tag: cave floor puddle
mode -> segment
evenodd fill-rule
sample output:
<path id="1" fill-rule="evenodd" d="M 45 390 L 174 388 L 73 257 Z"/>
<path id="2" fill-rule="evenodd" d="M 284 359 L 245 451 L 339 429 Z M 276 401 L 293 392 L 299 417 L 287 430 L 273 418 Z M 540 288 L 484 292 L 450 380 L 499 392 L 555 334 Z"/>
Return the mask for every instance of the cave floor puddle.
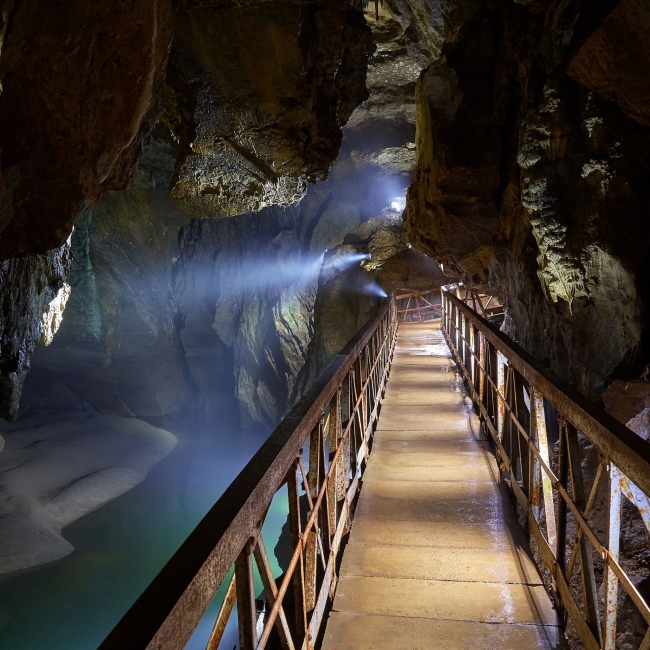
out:
<path id="1" fill-rule="evenodd" d="M 97 647 L 245 465 L 266 438 L 264 434 L 240 433 L 234 412 L 231 417 L 221 417 L 199 422 L 192 418 L 183 418 L 161 424 L 179 438 L 178 446 L 152 470 L 141 484 L 65 528 L 62 535 L 76 547 L 72 554 L 60 560 L 0 577 L 0 650 L 92 650 Z M 273 549 L 287 516 L 286 495 L 279 492 L 268 515 L 263 532 L 269 549 Z M 190 650 L 204 649 L 223 595 L 219 592 L 186 648 Z M 237 638 L 237 619 L 232 616 L 223 643 Z M 275 574 L 280 574 L 274 554 L 269 552 Z"/>
<path id="2" fill-rule="evenodd" d="M 437 323 L 400 325 L 393 364 L 349 540 L 343 558 L 334 604 L 325 631 L 323 650 L 350 650 L 364 648 L 379 650 L 447 648 L 457 650 L 473 648 L 524 650 L 561 647 L 557 620 L 509 498 L 498 481 L 498 471 L 487 441 L 479 435 L 478 420 L 469 408 L 469 399 L 460 387 L 451 356 Z"/>

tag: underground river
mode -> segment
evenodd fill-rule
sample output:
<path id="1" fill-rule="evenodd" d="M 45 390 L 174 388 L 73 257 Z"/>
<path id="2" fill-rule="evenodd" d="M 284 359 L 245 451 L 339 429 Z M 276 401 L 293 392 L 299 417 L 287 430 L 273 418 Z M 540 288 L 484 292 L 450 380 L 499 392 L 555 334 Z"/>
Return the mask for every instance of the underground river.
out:
<path id="1" fill-rule="evenodd" d="M 111 502 L 83 517 L 64 529 L 62 534 L 76 548 L 72 554 L 60 560 L 0 577 L 0 649 L 6 650 L 92 650 L 97 647 L 261 445 L 267 433 L 240 432 L 237 415 L 200 422 L 192 416 L 166 421 L 159 425 L 175 435 L 179 442 L 169 455 L 153 468 L 142 483 Z M 274 501 L 267 517 L 263 532 L 275 575 L 280 572 L 273 550 L 287 517 L 286 498 L 281 491 Z M 219 592 L 187 647 L 191 650 L 204 649 L 223 594 Z M 234 611 L 222 644 L 225 649 L 237 644 L 236 615 Z M 257 590 L 263 589 L 258 578 Z"/>

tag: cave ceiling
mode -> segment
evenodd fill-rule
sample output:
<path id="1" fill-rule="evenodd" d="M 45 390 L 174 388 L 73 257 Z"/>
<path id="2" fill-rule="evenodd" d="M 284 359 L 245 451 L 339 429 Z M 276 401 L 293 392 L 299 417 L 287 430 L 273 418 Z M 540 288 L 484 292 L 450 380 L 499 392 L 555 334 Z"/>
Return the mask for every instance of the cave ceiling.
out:
<path id="1" fill-rule="evenodd" d="M 65 280 L 71 292 L 60 327 L 50 344 L 22 357 L 32 365 L 20 412 L 63 405 L 139 417 L 159 417 L 191 405 L 200 412 L 217 413 L 226 391 L 238 402 L 244 425 L 272 428 L 289 406 L 297 400 L 330 357 L 352 336 L 376 308 L 381 291 L 377 282 L 410 281 L 400 212 L 415 163 L 415 83 L 426 61 L 411 55 L 402 25 L 384 9 L 362 26 L 372 34 L 373 58 L 344 76 L 345 84 L 369 98 L 359 106 L 340 109 L 351 114 L 342 128 L 329 117 L 319 122 L 341 146 L 326 155 L 316 152 L 328 177 L 305 185 L 305 196 L 298 204 L 265 206 L 260 211 L 217 218 L 203 199 L 215 200 L 215 195 L 195 193 L 188 205 L 175 192 L 188 159 L 182 155 L 184 126 L 193 122 L 186 135 L 217 113 L 209 102 L 182 115 L 169 109 L 182 103 L 176 66 L 178 39 L 172 49 L 163 96 L 162 118 L 145 144 L 129 189 L 109 192 L 78 218 L 70 244 L 73 259 Z M 235 115 L 235 90 L 249 102 L 253 80 L 264 78 L 249 65 L 250 78 L 239 77 L 229 60 L 227 73 L 221 73 L 222 83 L 229 84 L 229 114 Z M 340 251 L 345 261 L 337 284 L 318 277 L 323 253 L 344 243 Z M 194 145 L 189 155 L 196 170 L 221 159 L 222 150 L 214 148 L 199 156 Z M 204 74 L 182 97 L 196 97 L 214 90 L 213 76 Z M 263 83 L 274 97 L 289 85 L 278 86 L 278 66 L 272 65 L 274 76 Z M 374 255 L 367 271 L 350 263 L 360 253 Z M 250 174 L 238 167 L 229 178 L 241 188 Z M 263 139 L 249 146 L 259 151 L 266 135 L 247 131 L 238 142 L 258 136 Z M 399 253 L 401 257 L 388 274 L 381 274 L 385 261 Z M 292 2 L 278 14 L 295 22 Z M 292 144 L 278 141 L 271 154 L 282 153 Z M 225 33 L 237 44 L 236 29 L 233 22 Z M 38 330 L 40 306 L 34 305 L 34 331 Z M 263 8 L 279 12 L 280 4 L 269 2 Z M 311 128 L 302 107 L 297 107 L 306 128 Z M 190 57 L 182 62 L 190 71 L 196 60 Z M 302 165 L 305 159 L 294 151 L 291 159 Z M 203 16 L 200 29 L 214 29 Z M 16 389 L 10 403 L 15 413 Z M 326 160 L 337 158 L 327 170 Z M 245 7 L 250 21 L 256 17 Z M 211 10 L 207 2 L 199 10 Z"/>
<path id="2" fill-rule="evenodd" d="M 0 280 L 4 303 L 0 376 L 8 383 L 2 414 L 12 418 L 35 344 L 46 331 L 49 343 L 68 295 L 73 222 L 94 205 L 96 211 L 85 240 L 96 238 L 94 257 L 111 290 L 92 308 L 103 316 L 98 357 L 111 358 L 120 335 L 115 315 L 130 290 L 140 326 L 166 338 L 169 383 L 164 404 L 176 404 L 200 390 L 199 382 L 181 362 L 183 310 L 176 285 L 180 245 L 196 246 L 189 233 L 202 233 L 206 265 L 218 238 L 242 248 L 270 245 L 284 254 L 316 255 L 343 245 L 374 252 L 384 264 L 366 264 L 366 271 L 385 281 L 387 289 L 417 273 L 416 249 L 438 260 L 456 276 L 502 297 L 518 341 L 590 396 L 597 397 L 611 379 L 635 379 L 650 359 L 647 341 L 650 255 L 649 205 L 650 105 L 650 9 L 644 0 L 531 0 L 509 3 L 486 0 L 385 0 L 377 5 L 343 0 L 132 0 L 96 7 L 74 0 L 67 11 L 52 15 L 43 0 L 26 3 L 3 0 L 0 27 Z M 275 343 L 229 338 L 229 321 L 215 314 L 250 312 L 251 304 L 220 303 L 215 296 L 204 322 L 242 362 L 237 380 L 243 392 L 255 391 L 261 419 L 274 420 L 298 389 L 316 314 L 337 313 L 335 298 L 320 301 L 306 288 L 310 300 L 292 308 L 304 314 L 287 328 L 280 295 L 265 295 L 259 306 L 276 338 Z M 115 284 L 109 265 L 121 258 L 115 246 L 129 251 L 120 270 L 142 268 L 160 276 L 160 297 L 138 301 L 126 282 Z M 271 224 L 265 234 L 242 227 L 237 235 L 211 223 L 257 212 Z M 268 360 L 282 389 L 259 387 L 270 383 L 250 370 Z M 404 225 L 391 222 L 390 203 L 400 206 L 408 184 Z M 159 237 L 160 260 L 135 252 Z M 142 192 L 164 191 L 166 208 Z M 90 307 L 76 302 L 72 292 L 70 313 Z M 365 314 L 359 302 L 345 308 Z M 95 322 L 83 326 L 93 336 Z"/>
<path id="3" fill-rule="evenodd" d="M 171 194 L 183 209 L 197 218 L 232 216 L 274 205 L 291 205 L 302 198 L 309 183 L 325 179 L 343 141 L 341 130 L 355 108 L 367 98 L 366 81 L 367 58 L 372 52 L 372 38 L 362 14 L 343 0 L 307 3 L 271 0 L 260 6 L 240 6 L 218 10 L 200 2 L 175 13 L 175 37 L 171 55 L 164 118 L 180 139 L 180 155 Z"/>

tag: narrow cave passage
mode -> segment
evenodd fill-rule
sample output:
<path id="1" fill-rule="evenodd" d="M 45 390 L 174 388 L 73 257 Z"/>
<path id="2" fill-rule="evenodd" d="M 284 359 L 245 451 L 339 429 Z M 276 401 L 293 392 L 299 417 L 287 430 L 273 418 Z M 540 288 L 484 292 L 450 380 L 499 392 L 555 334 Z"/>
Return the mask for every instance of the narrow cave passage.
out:
<path id="1" fill-rule="evenodd" d="M 513 647 L 649 648 L 650 311 L 650 9 L 644 0 L 516 0 L 168 0 L 95 3 L 74 0 L 54 14 L 46 0 L 0 0 L 0 650 L 22 650 L 279 648 L 493 647 L 495 623 Z M 382 601 L 369 583 L 420 579 L 422 591 L 401 593 L 410 610 Z M 471 538 L 484 522 L 507 521 L 507 535 L 481 560 Z M 435 425 L 453 408 L 472 424 L 470 441 Z M 470 595 L 438 599 L 451 581 Z M 448 544 L 445 525 L 468 523 Z M 402 620 L 419 621 L 402 636 Z M 540 611 L 528 617 L 525 598 Z"/>

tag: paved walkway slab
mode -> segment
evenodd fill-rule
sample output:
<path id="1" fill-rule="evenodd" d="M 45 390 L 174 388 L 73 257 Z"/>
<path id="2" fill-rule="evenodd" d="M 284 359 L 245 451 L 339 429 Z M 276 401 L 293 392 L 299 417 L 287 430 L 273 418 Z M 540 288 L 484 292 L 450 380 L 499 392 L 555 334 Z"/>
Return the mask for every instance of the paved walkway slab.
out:
<path id="1" fill-rule="evenodd" d="M 523 650 L 561 648 L 556 617 L 509 499 L 498 481 L 497 469 L 487 441 L 479 437 L 478 422 L 460 385 L 450 353 L 436 324 L 400 325 L 394 360 L 348 544 L 344 554 L 334 603 L 325 632 L 323 650 L 454 649 L 478 648 Z"/>

